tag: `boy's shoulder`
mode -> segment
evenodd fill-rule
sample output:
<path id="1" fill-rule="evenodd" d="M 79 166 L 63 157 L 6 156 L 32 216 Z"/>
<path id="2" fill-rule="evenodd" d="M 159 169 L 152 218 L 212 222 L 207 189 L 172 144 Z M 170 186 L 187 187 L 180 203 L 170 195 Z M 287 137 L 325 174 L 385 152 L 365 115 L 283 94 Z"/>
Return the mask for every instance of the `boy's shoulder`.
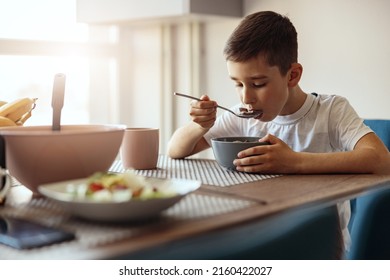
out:
<path id="1" fill-rule="evenodd" d="M 325 104 L 331 105 L 343 103 L 349 103 L 348 99 L 346 97 L 334 94 L 325 94 L 311 93 L 311 96 L 313 96 L 315 101 L 316 100 L 321 105 L 327 105 Z"/>
<path id="2" fill-rule="evenodd" d="M 320 98 L 322 100 L 327 100 L 342 99 L 346 100 L 346 98 L 340 95 L 334 94 L 319 94 L 314 92 L 312 93 L 311 94 L 311 95 L 317 98 Z"/>
<path id="3" fill-rule="evenodd" d="M 355 113 L 355 110 L 346 97 L 334 94 L 318 94 L 316 95 L 312 95 L 312 105 L 309 111 L 315 114 L 324 115 L 328 115 L 333 118 L 339 118 L 339 116 L 344 114 Z"/>

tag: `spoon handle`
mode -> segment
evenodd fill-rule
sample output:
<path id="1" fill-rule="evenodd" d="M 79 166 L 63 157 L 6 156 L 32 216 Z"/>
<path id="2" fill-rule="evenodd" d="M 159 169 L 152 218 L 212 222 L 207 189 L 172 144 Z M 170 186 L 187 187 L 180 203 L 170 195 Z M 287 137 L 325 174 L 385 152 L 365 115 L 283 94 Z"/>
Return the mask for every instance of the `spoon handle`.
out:
<path id="1" fill-rule="evenodd" d="M 56 74 L 54 80 L 52 97 L 53 119 L 52 126 L 52 130 L 59 131 L 61 127 L 60 123 L 61 117 L 61 112 L 64 102 L 64 98 L 65 84 L 66 76 L 63 74 Z"/>
<path id="2" fill-rule="evenodd" d="M 180 93 L 176 92 L 174 92 L 174 95 L 180 96 L 195 100 L 199 101 L 203 101 L 201 99 L 193 96 Z"/>
<path id="3" fill-rule="evenodd" d="M 259 110 L 254 110 L 254 111 L 243 114 L 239 114 L 225 107 L 218 105 L 216 106 L 219 108 L 225 110 L 238 117 L 247 119 L 254 118 L 255 118 L 261 115 L 263 111 Z M 174 92 L 174 95 L 180 96 L 196 100 L 201 101 L 202 101 L 201 99 L 188 95 L 180 93 Z"/>
<path id="4" fill-rule="evenodd" d="M 174 92 L 174 95 L 180 96 L 192 99 L 199 101 L 204 101 L 202 100 L 201 99 L 190 95 L 182 94 L 183 93 Z M 234 114 L 237 114 L 235 113 L 229 109 L 225 107 L 218 105 L 217 106 L 218 108 L 228 111 Z"/>

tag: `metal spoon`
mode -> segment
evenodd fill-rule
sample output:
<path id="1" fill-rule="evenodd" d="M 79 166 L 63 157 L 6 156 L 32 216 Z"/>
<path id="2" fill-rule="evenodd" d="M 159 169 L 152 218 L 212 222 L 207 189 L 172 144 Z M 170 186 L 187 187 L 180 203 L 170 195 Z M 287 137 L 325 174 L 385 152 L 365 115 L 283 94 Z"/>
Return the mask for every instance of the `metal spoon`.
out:
<path id="1" fill-rule="evenodd" d="M 59 131 L 61 128 L 60 122 L 61 118 L 61 111 L 63 106 L 64 100 L 65 80 L 66 78 L 64 74 L 56 74 L 54 80 L 52 99 L 53 116 L 52 129 L 54 131 Z"/>
<path id="2" fill-rule="evenodd" d="M 258 110 L 251 111 L 247 112 L 249 111 L 244 112 L 244 111 L 237 113 L 225 107 L 218 105 L 216 106 L 219 108 L 225 110 L 233 114 L 238 117 L 243 118 L 255 118 L 261 115 L 262 112 Z M 174 95 L 179 96 L 180 96 L 192 99 L 199 101 L 203 101 L 201 99 L 188 95 L 180 93 L 174 92 Z M 243 109 L 247 110 L 244 108 L 243 108 Z"/>

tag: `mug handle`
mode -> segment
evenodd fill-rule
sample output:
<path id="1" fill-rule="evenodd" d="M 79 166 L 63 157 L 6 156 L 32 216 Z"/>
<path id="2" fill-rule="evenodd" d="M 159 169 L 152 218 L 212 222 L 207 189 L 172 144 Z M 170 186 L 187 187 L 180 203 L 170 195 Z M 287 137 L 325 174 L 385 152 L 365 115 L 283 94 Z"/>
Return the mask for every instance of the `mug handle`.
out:
<path id="1" fill-rule="evenodd" d="M 4 185 L 1 189 L 0 187 L 0 206 L 3 202 L 4 203 L 6 196 L 11 186 L 11 178 L 7 170 L 2 168 L 0 168 L 0 176 L 1 178 L 4 183 Z M 3 180 L 4 177 L 4 181 Z"/>

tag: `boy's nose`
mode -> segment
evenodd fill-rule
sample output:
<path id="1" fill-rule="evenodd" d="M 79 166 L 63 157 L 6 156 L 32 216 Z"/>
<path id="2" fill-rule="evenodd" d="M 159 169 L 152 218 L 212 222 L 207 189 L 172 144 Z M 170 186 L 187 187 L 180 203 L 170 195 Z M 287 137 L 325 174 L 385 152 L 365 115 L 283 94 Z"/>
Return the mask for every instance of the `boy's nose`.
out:
<path id="1" fill-rule="evenodd" d="M 246 88 L 243 88 L 242 93 L 242 102 L 245 104 L 252 104 L 256 103 L 256 98 L 255 94 Z"/>

